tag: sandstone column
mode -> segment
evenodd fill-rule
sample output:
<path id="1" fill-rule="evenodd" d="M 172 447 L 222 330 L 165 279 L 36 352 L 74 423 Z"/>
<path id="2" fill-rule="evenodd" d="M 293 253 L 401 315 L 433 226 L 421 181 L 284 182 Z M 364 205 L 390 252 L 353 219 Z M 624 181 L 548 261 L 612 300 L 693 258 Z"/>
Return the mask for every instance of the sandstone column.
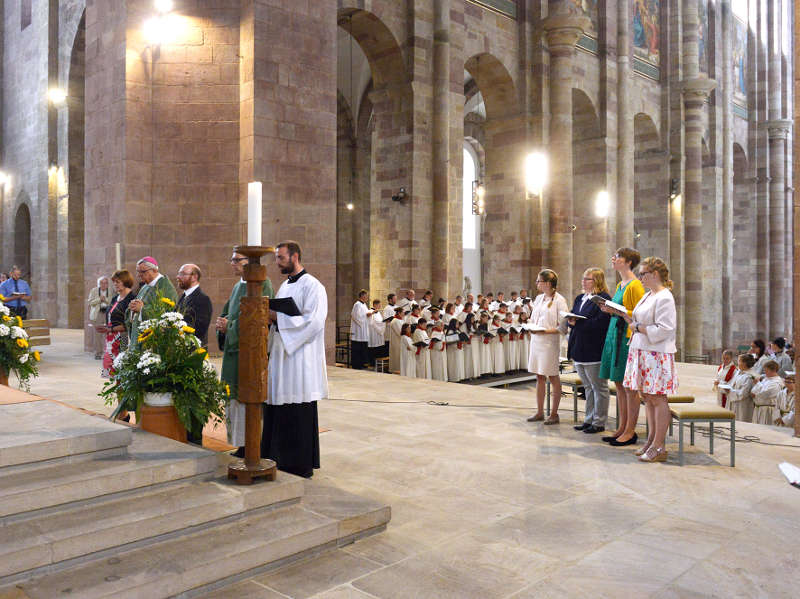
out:
<path id="1" fill-rule="evenodd" d="M 634 116 L 631 110 L 631 57 L 630 24 L 630 2 L 620 1 L 617 5 L 617 71 L 618 81 L 617 90 L 618 130 L 616 238 L 613 248 L 625 246 L 634 247 L 634 187 L 633 183 L 634 161 Z"/>
<path id="2" fill-rule="evenodd" d="M 732 60 L 732 39 L 733 25 L 731 0 L 723 0 L 721 6 L 722 28 L 722 67 L 723 79 L 722 85 L 723 145 L 723 158 L 722 247 L 722 332 L 722 348 L 732 347 L 733 343 L 731 330 L 733 319 L 733 283 L 732 279 L 733 265 L 733 183 L 733 119 L 732 102 L 733 98 Z"/>
<path id="3" fill-rule="evenodd" d="M 682 87 L 685 113 L 684 223 L 685 227 L 684 247 L 685 251 L 685 300 L 684 304 L 685 320 L 684 355 L 699 356 L 703 353 L 703 268 L 702 217 L 703 196 L 702 181 L 702 138 L 703 128 L 702 113 L 706 99 L 715 85 L 714 81 L 699 72 L 698 47 L 698 0 L 684 0 L 683 28 L 684 78 Z"/>
<path id="4" fill-rule="evenodd" d="M 800 114 L 800 71 L 797 67 L 800 62 L 800 3 L 794 3 L 793 20 L 794 43 L 792 45 L 793 50 L 792 63 L 795 67 L 793 73 L 793 95 L 795 120 Z M 792 272 L 793 290 L 793 333 L 794 337 L 793 344 L 796 348 L 800 347 L 800 269 L 794 268 Z M 795 232 L 800 231 L 800 192 L 794 189 L 792 200 L 792 211 L 793 227 Z M 800 236 L 796 235 L 793 238 L 793 256 L 795 265 L 800 265 Z M 793 140 L 793 156 L 800 156 L 800 135 L 794 135 Z M 793 181 L 800 181 L 800 159 L 793 162 Z M 800 418 L 796 417 L 794 425 L 795 436 L 800 436 Z M 795 364 L 795 372 L 800 359 L 796 353 Z"/>
<path id="5" fill-rule="evenodd" d="M 573 183 L 572 130 L 572 70 L 575 45 L 590 24 L 589 18 L 584 15 L 569 14 L 564 2 L 560 3 L 543 23 L 550 52 L 550 93 L 549 158 L 550 169 L 549 184 L 544 193 L 549 195 L 550 217 L 550 268 L 556 271 L 561 282 L 559 290 L 566 297 L 570 297 L 573 285 Z"/>

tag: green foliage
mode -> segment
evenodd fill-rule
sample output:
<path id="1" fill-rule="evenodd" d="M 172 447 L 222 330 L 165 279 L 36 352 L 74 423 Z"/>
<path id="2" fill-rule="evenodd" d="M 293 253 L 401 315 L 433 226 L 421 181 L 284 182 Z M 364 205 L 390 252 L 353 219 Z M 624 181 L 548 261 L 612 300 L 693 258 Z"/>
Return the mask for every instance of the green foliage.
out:
<path id="1" fill-rule="evenodd" d="M 199 340 L 194 334 L 194 330 L 186 324 L 181 313 L 173 310 L 175 304 L 168 298 L 159 298 L 152 318 L 140 323 L 137 347 L 121 354 L 115 359 L 110 381 L 106 383 L 100 395 L 110 405 L 118 402 L 125 402 L 129 408 L 141 408 L 145 392 L 171 393 L 178 416 L 184 426 L 191 430 L 194 423 L 206 423 L 212 414 L 223 420 L 225 406 L 229 397 L 229 388 L 219 378 Z"/>
<path id="2" fill-rule="evenodd" d="M 21 388 L 26 391 L 30 391 L 30 380 L 38 375 L 38 368 L 37 363 L 40 359 L 39 352 L 30 348 L 27 334 L 22 327 L 22 319 L 18 316 L 10 317 L 10 310 L 3 302 L 7 299 L 0 295 L 0 370 L 8 376 L 12 373 L 16 374 L 20 382 Z"/>

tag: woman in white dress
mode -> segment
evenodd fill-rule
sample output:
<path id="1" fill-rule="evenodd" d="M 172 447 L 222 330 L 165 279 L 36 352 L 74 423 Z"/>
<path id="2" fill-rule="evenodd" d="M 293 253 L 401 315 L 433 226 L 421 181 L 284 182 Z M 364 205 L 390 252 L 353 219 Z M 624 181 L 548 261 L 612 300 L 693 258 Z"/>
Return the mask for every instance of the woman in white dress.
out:
<path id="1" fill-rule="evenodd" d="M 402 325 L 401 333 L 400 370 L 400 375 L 415 378 L 416 376 L 416 348 L 413 344 L 411 333 L 411 325 L 406 323 Z"/>
<path id="2" fill-rule="evenodd" d="M 561 387 L 559 375 L 559 364 L 561 333 L 558 327 L 560 313 L 569 311 L 564 297 L 556 291 L 558 280 L 557 274 L 549 269 L 543 269 L 536 279 L 537 289 L 540 293 L 533 303 L 530 322 L 535 328 L 532 333 L 527 367 L 528 371 L 537 375 L 536 391 L 537 395 L 537 412 L 526 420 L 530 422 L 541 421 L 549 425 L 559 423 L 558 409 L 561 397 Z M 547 378 L 550 380 L 553 401 L 551 414 L 545 421 L 544 404 Z"/>
<path id="3" fill-rule="evenodd" d="M 731 382 L 731 388 L 727 393 L 728 398 L 727 403 L 727 408 L 734 412 L 736 420 L 751 422 L 752 418 L 753 408 L 753 403 L 751 391 L 755 383 L 759 378 L 759 374 L 752 370 L 756 360 L 752 354 L 743 354 L 738 357 L 738 369 Z"/>
<path id="4" fill-rule="evenodd" d="M 764 378 L 760 381 L 754 384 L 751 392 L 753 397 L 754 409 L 752 423 L 772 425 L 774 421 L 774 413 L 775 409 L 778 404 L 779 395 L 785 386 L 783 380 L 778 374 L 780 366 L 775 360 L 769 360 L 764 365 Z"/>

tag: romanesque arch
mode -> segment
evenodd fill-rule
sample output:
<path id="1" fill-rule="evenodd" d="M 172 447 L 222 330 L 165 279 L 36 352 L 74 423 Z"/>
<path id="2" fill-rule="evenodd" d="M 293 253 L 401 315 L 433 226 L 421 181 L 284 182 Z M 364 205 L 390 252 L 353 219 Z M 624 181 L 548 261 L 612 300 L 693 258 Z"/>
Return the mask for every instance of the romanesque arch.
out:
<path id="1" fill-rule="evenodd" d="M 651 255 L 665 256 L 669 247 L 669 199 L 670 189 L 666 173 L 666 160 L 657 128 L 651 117 L 643 113 L 637 113 L 634 118 L 634 219 L 635 245 L 643 257 Z"/>
<path id="2" fill-rule="evenodd" d="M 23 278 L 31 282 L 32 268 L 31 253 L 32 249 L 31 244 L 31 213 L 28 205 L 29 199 L 23 191 L 18 200 L 18 205 L 14 219 L 14 258 L 13 263 L 21 269 Z"/>
<path id="3" fill-rule="evenodd" d="M 755 313 L 759 274 L 757 262 L 757 253 L 758 239 L 756 215 L 757 209 L 754 190 L 754 184 L 749 175 L 749 162 L 744 148 L 737 143 L 733 143 L 733 223 L 732 258 L 733 318 L 730 325 L 732 342 L 736 345 L 748 342 L 757 335 L 756 326 L 757 319 Z"/>

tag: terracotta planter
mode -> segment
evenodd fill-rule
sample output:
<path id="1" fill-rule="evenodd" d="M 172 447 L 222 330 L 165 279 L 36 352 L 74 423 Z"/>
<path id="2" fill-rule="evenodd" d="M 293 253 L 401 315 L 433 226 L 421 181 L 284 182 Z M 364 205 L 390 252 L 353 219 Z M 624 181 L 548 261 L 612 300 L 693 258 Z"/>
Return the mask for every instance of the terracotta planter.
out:
<path id="1" fill-rule="evenodd" d="M 179 420 L 176 409 L 173 405 L 163 405 L 168 400 L 163 396 L 169 394 L 145 394 L 145 403 L 143 404 L 140 412 L 141 416 L 141 428 L 149 432 L 185 443 L 187 442 L 187 433 L 185 428 Z M 161 405 L 148 405 L 154 403 Z M 168 401 L 171 404 L 171 396 Z"/>

